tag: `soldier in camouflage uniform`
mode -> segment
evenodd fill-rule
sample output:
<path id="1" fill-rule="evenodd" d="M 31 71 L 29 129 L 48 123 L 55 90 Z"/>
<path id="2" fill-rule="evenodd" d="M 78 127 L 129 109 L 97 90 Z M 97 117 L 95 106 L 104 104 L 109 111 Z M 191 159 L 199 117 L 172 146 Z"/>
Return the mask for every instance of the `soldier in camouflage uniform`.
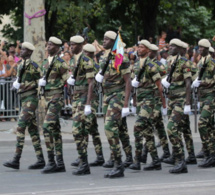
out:
<path id="1" fill-rule="evenodd" d="M 102 83 L 104 96 L 103 97 L 103 109 L 105 117 L 105 132 L 112 152 L 114 157 L 114 168 L 103 177 L 109 178 L 124 177 L 124 166 L 121 159 L 120 136 L 121 132 L 124 128 L 121 126 L 123 125 L 122 118 L 127 116 L 129 113 L 128 102 L 131 89 L 130 80 L 130 74 L 129 61 L 127 58 L 123 58 L 123 61 L 118 71 L 114 66 L 115 58 L 116 57 L 112 56 L 108 58 L 112 48 L 114 44 L 114 41 L 116 37 L 116 33 L 112 31 L 107 31 L 104 36 L 103 46 L 106 50 L 104 54 L 100 58 L 99 64 L 102 71 L 107 61 L 108 63 L 107 69 L 105 72 L 103 77 L 99 72 L 96 76 L 96 80 L 101 83 Z"/>
<path id="2" fill-rule="evenodd" d="M 136 120 L 134 129 L 135 143 L 136 150 L 135 151 L 135 163 L 131 164 L 128 168 L 135 170 L 140 170 L 141 168 L 140 163 L 142 150 L 143 146 L 142 141 L 143 143 L 143 136 L 146 140 L 146 145 L 152 157 L 152 161 L 153 162 L 143 168 L 147 171 L 152 170 L 161 170 L 161 163 L 158 156 L 157 149 L 155 146 L 155 141 L 153 131 L 153 113 L 155 102 L 154 93 L 154 89 L 157 85 L 162 102 L 163 110 L 166 110 L 166 103 L 164 98 L 162 94 L 162 88 L 160 80 L 161 78 L 160 74 L 154 62 L 153 62 L 147 57 L 149 53 L 150 43 L 146 40 L 141 40 L 141 41 L 138 47 L 138 54 L 140 58 L 135 65 L 135 73 L 136 77 L 132 81 L 132 86 L 137 88 L 137 104 L 140 109 Z M 144 72 L 141 71 L 144 66 Z M 142 72 L 142 74 L 139 73 Z"/>
<path id="3" fill-rule="evenodd" d="M 13 84 L 14 88 L 18 89 L 18 93 L 20 96 L 21 106 L 21 110 L 18 123 L 17 132 L 17 141 L 15 154 L 13 160 L 4 163 L 3 165 L 10 168 L 19 169 L 20 165 L 20 160 L 24 145 L 25 137 L 25 130 L 28 126 L 28 131 L 31 137 L 32 141 L 37 157 L 38 161 L 34 164 L 30 166 L 29 165 L 29 169 L 39 169 L 44 167 L 45 163 L 41 146 L 41 142 L 38 127 L 37 129 L 36 116 L 35 111 L 36 111 L 38 104 L 37 92 L 38 88 L 38 81 L 40 77 L 40 69 L 38 65 L 30 59 L 32 53 L 35 48 L 31 43 L 25 42 L 22 45 L 21 52 L 20 54 L 23 60 L 20 61 L 18 66 L 17 79 Z"/>
<path id="4" fill-rule="evenodd" d="M 63 87 L 65 83 L 69 76 L 68 67 L 64 60 L 58 57 L 60 46 L 62 44 L 61 40 L 55 37 L 50 37 L 48 43 L 48 49 L 49 57 L 43 61 L 42 65 L 43 73 L 43 78 L 39 79 L 39 84 L 44 91 L 44 94 L 46 106 L 46 114 L 44 119 L 43 128 L 43 132 L 47 149 L 48 155 L 48 163 L 41 172 L 45 174 L 47 173 L 62 172 L 66 171 L 63 158 L 63 145 L 61 131 L 60 121 L 59 119 L 61 110 L 64 104 L 63 99 Z M 56 155 L 56 163 L 54 157 L 55 158 L 54 151 Z M 49 72 L 49 75 L 46 73 Z"/>
<path id="5" fill-rule="evenodd" d="M 72 105 L 73 109 L 73 123 L 72 130 L 75 141 L 77 146 L 77 150 L 79 155 L 80 161 L 78 168 L 72 173 L 75 175 L 81 175 L 90 174 L 90 170 L 87 157 L 88 132 L 91 128 L 92 122 L 95 118 L 96 111 L 94 106 L 92 104 L 92 100 L 95 99 L 95 93 L 93 92 L 95 72 L 93 60 L 85 55 L 84 56 L 83 49 L 84 38 L 78 35 L 70 38 L 71 49 L 74 55 L 75 61 L 75 70 L 72 75 L 67 81 L 67 83 L 74 86 L 73 103 Z"/>
<path id="6" fill-rule="evenodd" d="M 169 119 L 167 127 L 167 131 L 169 136 L 169 138 L 172 144 L 172 151 L 174 156 L 175 164 L 173 168 L 168 171 L 171 173 L 186 173 L 188 172 L 186 164 L 184 157 L 184 148 L 181 135 L 184 129 L 184 126 L 187 126 L 186 122 L 187 117 L 186 115 L 190 113 L 191 109 L 190 106 L 191 84 L 192 73 L 191 72 L 191 66 L 189 62 L 180 56 L 180 51 L 182 46 L 182 42 L 178 39 L 172 39 L 170 42 L 170 46 L 169 53 L 173 56 L 168 66 L 168 72 L 170 72 L 170 65 L 175 64 L 177 65 L 174 71 L 171 79 L 173 79 L 171 83 L 167 81 L 167 76 L 162 81 L 163 86 L 168 89 L 169 87 L 169 91 L 168 98 L 169 98 L 168 105 L 168 113 Z"/>
<path id="7" fill-rule="evenodd" d="M 197 66 L 199 71 L 198 72 L 198 76 L 194 81 L 192 85 L 193 88 L 198 88 L 199 94 L 199 99 L 201 106 L 201 112 L 198 124 L 201 141 L 202 141 L 203 149 L 205 157 L 198 165 L 198 166 L 203 168 L 214 167 L 215 165 L 215 146 L 214 133 L 213 120 L 211 116 L 213 115 L 214 110 L 215 82 L 215 62 L 209 53 L 210 42 L 206 39 L 202 39 L 198 42 L 199 48 L 199 52 L 202 57 L 199 62 Z M 199 73 L 201 70 L 204 65 L 205 69 L 201 78 L 199 78 Z"/>

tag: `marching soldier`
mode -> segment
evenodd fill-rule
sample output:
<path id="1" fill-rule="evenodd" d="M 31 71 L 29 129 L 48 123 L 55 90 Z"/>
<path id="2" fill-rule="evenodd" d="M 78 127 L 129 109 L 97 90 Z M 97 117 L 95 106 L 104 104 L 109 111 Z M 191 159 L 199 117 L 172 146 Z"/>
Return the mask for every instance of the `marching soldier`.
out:
<path id="1" fill-rule="evenodd" d="M 131 88 L 129 61 L 127 58 L 123 58 L 123 60 L 118 72 L 114 66 L 115 61 L 114 56 L 110 56 L 111 49 L 115 43 L 115 39 L 117 35 L 114 31 L 107 31 L 104 35 L 103 46 L 106 50 L 104 54 L 100 58 L 99 64 L 102 71 L 105 70 L 104 75 L 99 74 L 102 72 L 99 72 L 96 76 L 96 80 L 102 84 L 104 96 L 103 97 L 103 109 L 105 117 L 105 131 L 108 141 L 110 145 L 111 152 L 113 153 L 114 161 L 114 168 L 103 177 L 109 178 L 124 177 L 124 166 L 121 158 L 120 137 L 121 131 L 126 128 L 122 126 L 126 124 L 122 122 L 122 118 L 126 117 L 129 113 L 128 105 Z M 107 67 L 106 71 L 105 67 Z"/>
<path id="2" fill-rule="evenodd" d="M 192 85 L 193 88 L 198 88 L 199 93 L 199 99 L 201 106 L 201 112 L 198 124 L 200 136 L 202 143 L 205 158 L 198 164 L 198 166 L 203 168 L 214 167 L 215 165 L 215 146 L 214 135 L 213 119 L 211 116 L 213 115 L 214 109 L 214 104 L 215 88 L 214 90 L 215 82 L 215 59 L 214 61 L 209 53 L 209 47 L 211 46 L 210 42 L 206 39 L 202 39 L 198 42 L 199 48 L 199 52 L 202 57 L 197 65 L 199 70 L 198 72 L 198 76 L 195 80 Z"/>
<path id="3" fill-rule="evenodd" d="M 41 142 L 38 127 L 37 129 L 36 116 L 35 111 L 36 111 L 38 104 L 37 92 L 38 88 L 38 81 L 40 77 L 40 69 L 38 65 L 33 61 L 30 58 L 35 48 L 32 44 L 28 42 L 23 42 L 20 55 L 23 60 L 19 61 L 17 76 L 17 80 L 13 83 L 13 87 L 17 89 L 20 96 L 21 106 L 21 110 L 18 122 L 17 133 L 17 141 L 15 154 L 13 160 L 4 163 L 3 165 L 15 169 L 19 169 L 20 165 L 20 160 L 24 145 L 25 135 L 25 130 L 28 126 L 28 131 L 31 137 L 34 148 L 38 161 L 34 164 L 29 166 L 29 169 L 40 169 L 45 166 L 45 162 L 41 146 Z"/>
<path id="4" fill-rule="evenodd" d="M 43 78 L 39 79 L 39 84 L 41 88 L 41 95 L 44 95 L 45 99 L 46 107 L 46 114 L 44 119 L 43 128 L 43 132 L 47 149 L 48 155 L 48 163 L 41 172 L 44 174 L 58 172 L 64 172 L 66 171 L 63 158 L 63 146 L 59 116 L 62 108 L 64 104 L 63 99 L 63 87 L 65 83 L 69 76 L 68 70 L 68 66 L 63 59 L 61 59 L 58 55 L 62 41 L 55 37 L 50 37 L 48 43 L 47 47 L 49 55 L 48 59 L 45 59 L 42 65 L 43 71 Z M 56 155 L 56 163 L 55 160 L 55 153 Z"/>
<path id="5" fill-rule="evenodd" d="M 209 52 L 212 58 L 214 59 L 215 57 L 214 49 L 215 48 L 211 47 L 209 48 Z"/>
<path id="6" fill-rule="evenodd" d="M 74 54 L 75 64 L 75 69 L 72 76 L 67 80 L 67 83 L 74 86 L 73 101 L 72 105 L 73 109 L 73 123 L 72 130 L 74 138 L 76 143 L 80 161 L 77 170 L 73 171 L 73 175 L 81 175 L 90 174 L 90 170 L 88 162 L 87 152 L 87 148 L 88 132 L 92 127 L 92 122 L 95 118 L 96 111 L 94 105 L 92 104 L 93 96 L 95 95 L 93 92 L 95 72 L 94 63 L 92 59 L 83 53 L 83 48 L 84 38 L 78 35 L 77 35 L 70 38 L 70 42 L 72 53 Z M 98 154 L 103 157 L 102 153 Z"/>
<path id="7" fill-rule="evenodd" d="M 168 76 L 162 79 L 162 83 L 165 88 L 169 89 L 168 100 L 168 113 L 169 119 L 167 127 L 167 131 L 169 136 L 169 138 L 172 144 L 172 151 L 174 156 L 175 162 L 175 166 L 168 171 L 171 173 L 186 173 L 188 172 L 186 164 L 184 157 L 184 149 L 181 134 L 183 130 L 184 126 L 187 126 L 186 115 L 190 113 L 191 109 L 190 106 L 191 84 L 191 80 L 192 76 L 191 71 L 191 66 L 189 62 L 180 56 L 180 51 L 182 46 L 182 42 L 178 39 L 171 39 L 170 44 L 169 51 L 172 56 L 170 63 L 168 66 Z M 171 69 L 169 68 L 171 64 Z"/>
<path id="8" fill-rule="evenodd" d="M 137 100 L 137 104 L 139 107 L 139 109 L 137 117 L 134 128 L 135 144 L 136 149 L 135 152 L 135 163 L 131 164 L 128 168 L 135 170 L 140 170 L 141 168 L 140 163 L 141 159 L 143 136 L 146 140 L 146 146 L 152 158 L 152 163 L 144 167 L 144 171 L 157 170 L 161 170 L 161 163 L 158 156 L 157 149 L 155 146 L 155 141 L 153 131 L 153 112 L 155 103 L 154 92 L 155 85 L 158 88 L 162 103 L 162 110 L 165 115 L 166 113 L 166 103 L 164 98 L 162 94 L 161 77 L 159 72 L 154 63 L 148 58 L 149 50 L 151 44 L 146 40 L 141 40 L 141 41 L 138 47 L 138 54 L 140 58 L 135 65 L 135 71 L 136 77 L 132 81 L 132 86 L 137 88 L 137 94 L 136 96 Z"/>

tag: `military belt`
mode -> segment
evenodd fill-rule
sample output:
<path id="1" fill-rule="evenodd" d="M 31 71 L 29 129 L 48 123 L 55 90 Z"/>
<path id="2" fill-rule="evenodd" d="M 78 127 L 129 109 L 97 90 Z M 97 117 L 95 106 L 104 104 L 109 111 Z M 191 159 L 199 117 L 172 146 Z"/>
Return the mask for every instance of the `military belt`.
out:
<path id="1" fill-rule="evenodd" d="M 37 91 L 35 90 L 31 90 L 29 91 L 25 91 L 27 92 L 20 93 L 20 98 L 22 98 L 35 94 L 37 94 Z"/>
<path id="2" fill-rule="evenodd" d="M 64 92 L 63 91 L 62 89 L 52 89 L 54 90 L 49 90 L 47 91 L 46 89 L 45 94 L 45 96 L 51 96 L 56 94 L 60 94 Z"/>
<path id="3" fill-rule="evenodd" d="M 83 86 L 74 86 L 74 90 L 77 91 L 87 90 L 88 88 L 88 86 L 87 86 L 81 85 Z"/>
<path id="4" fill-rule="evenodd" d="M 112 87 L 108 89 L 102 89 L 104 90 L 104 94 L 112 93 L 117 91 L 117 90 L 121 89 L 121 90 L 125 88 L 124 84 L 123 86 L 118 86 Z"/>

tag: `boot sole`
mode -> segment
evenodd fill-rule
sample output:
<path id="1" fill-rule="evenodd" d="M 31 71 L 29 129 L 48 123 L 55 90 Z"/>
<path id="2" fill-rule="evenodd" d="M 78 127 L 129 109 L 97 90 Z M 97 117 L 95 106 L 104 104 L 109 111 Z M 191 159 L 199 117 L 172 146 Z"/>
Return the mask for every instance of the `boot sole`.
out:
<path id="1" fill-rule="evenodd" d="M 72 174 L 77 176 L 81 176 L 91 174 L 91 172 L 89 170 L 88 172 L 80 173 L 75 173 L 73 172 Z"/>
<path id="2" fill-rule="evenodd" d="M 156 168 L 146 169 L 145 168 L 142 170 L 147 171 L 160 170 L 162 170 L 162 167 L 160 167 Z"/>
<path id="3" fill-rule="evenodd" d="M 28 167 L 29 171 L 30 170 L 42 169 L 46 166 L 44 164 L 43 166 L 33 167 Z"/>
<path id="4" fill-rule="evenodd" d="M 141 168 L 136 169 L 138 168 L 134 168 L 128 167 L 129 169 L 134 170 L 141 170 Z"/>
<path id="5" fill-rule="evenodd" d="M 174 174 L 187 173 L 188 173 L 188 170 L 186 169 L 181 170 L 183 171 L 177 172 L 170 172 L 169 170 L 169 173 Z"/>
<path id="6" fill-rule="evenodd" d="M 89 166 L 94 167 L 98 166 L 102 166 L 104 163 L 103 161 L 102 163 L 92 164 L 90 162 Z"/>
<path id="7" fill-rule="evenodd" d="M 108 178 L 112 179 L 117 178 L 124 177 L 124 173 L 123 173 L 119 175 L 116 175 L 112 176 L 110 174 Z"/>
<path id="8" fill-rule="evenodd" d="M 19 167 L 14 167 L 3 164 L 4 167 L 5 165 L 5 167 L 14 169 L 19 170 Z"/>

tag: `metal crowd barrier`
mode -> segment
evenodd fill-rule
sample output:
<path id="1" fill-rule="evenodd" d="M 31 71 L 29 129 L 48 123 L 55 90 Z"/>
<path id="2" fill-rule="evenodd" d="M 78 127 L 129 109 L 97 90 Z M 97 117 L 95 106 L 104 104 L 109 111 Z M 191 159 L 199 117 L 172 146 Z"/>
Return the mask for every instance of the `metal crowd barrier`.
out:
<path id="1" fill-rule="evenodd" d="M 8 77 L 9 78 L 0 78 L 0 118 L 17 118 L 19 114 L 20 106 L 20 102 L 18 96 L 16 92 L 16 90 L 12 90 L 12 84 L 14 81 L 13 79 Z"/>

